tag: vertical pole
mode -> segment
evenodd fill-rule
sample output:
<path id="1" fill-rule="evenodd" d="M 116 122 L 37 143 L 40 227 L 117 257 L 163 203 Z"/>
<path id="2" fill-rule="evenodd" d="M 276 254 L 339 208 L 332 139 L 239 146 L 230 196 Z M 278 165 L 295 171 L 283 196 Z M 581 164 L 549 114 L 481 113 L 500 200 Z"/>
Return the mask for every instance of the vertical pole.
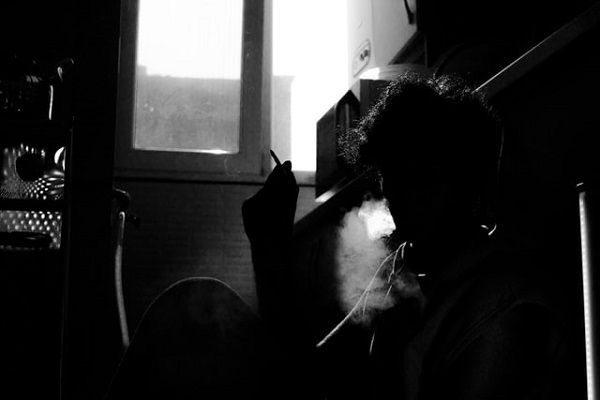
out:
<path id="1" fill-rule="evenodd" d="M 599 227 L 597 219 L 597 202 L 596 195 L 582 184 L 579 184 L 579 204 L 581 243 L 583 288 L 586 358 L 587 394 L 587 400 L 596 400 L 596 396 L 598 381 L 597 376 L 598 358 L 596 345 L 598 333 L 598 317 L 596 309 L 596 305 L 599 299 L 595 253 L 597 250 L 594 246 L 600 236 L 600 232 L 597 231 Z"/>

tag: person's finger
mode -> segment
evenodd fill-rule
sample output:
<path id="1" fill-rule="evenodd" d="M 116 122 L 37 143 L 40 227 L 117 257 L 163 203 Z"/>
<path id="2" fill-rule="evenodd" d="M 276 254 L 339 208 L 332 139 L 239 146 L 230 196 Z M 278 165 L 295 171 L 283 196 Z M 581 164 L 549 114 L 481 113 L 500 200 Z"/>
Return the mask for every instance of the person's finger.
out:
<path id="1" fill-rule="evenodd" d="M 282 165 L 276 165 L 268 176 L 265 183 L 266 185 L 270 185 L 276 182 L 281 180 L 285 174 L 285 172 Z"/>
<path id="2" fill-rule="evenodd" d="M 283 164 L 275 166 L 271 173 L 267 178 L 266 185 L 275 185 L 288 184 L 290 177 L 293 177 L 292 166 L 291 161 L 287 160 Z"/>
<path id="3" fill-rule="evenodd" d="M 292 170 L 292 165 L 291 161 L 287 160 L 283 165 L 283 167 L 286 172 L 286 185 L 292 188 L 297 192 L 298 191 L 298 187 L 295 175 Z"/>

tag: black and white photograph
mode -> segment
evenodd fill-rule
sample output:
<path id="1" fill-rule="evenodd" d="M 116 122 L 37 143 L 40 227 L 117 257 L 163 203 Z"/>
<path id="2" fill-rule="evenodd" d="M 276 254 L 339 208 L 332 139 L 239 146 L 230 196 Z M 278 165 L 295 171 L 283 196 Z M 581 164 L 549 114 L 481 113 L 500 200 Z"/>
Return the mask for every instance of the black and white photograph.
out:
<path id="1" fill-rule="evenodd" d="M 600 39 L 600 1 L 300 0 L 21 0 L 0 5 L 0 309 L 1 398 L 65 400 L 288 400 L 598 400 L 600 305 Z"/>

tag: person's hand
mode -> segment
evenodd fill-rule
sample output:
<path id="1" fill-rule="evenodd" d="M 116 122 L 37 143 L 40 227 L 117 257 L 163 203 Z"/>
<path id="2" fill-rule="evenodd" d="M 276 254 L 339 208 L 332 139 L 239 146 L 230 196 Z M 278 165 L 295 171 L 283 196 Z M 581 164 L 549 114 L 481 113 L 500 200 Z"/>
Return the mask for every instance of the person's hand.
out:
<path id="1" fill-rule="evenodd" d="M 245 231 L 253 247 L 258 246 L 277 246 L 284 243 L 291 238 L 298 194 L 299 190 L 293 173 L 291 170 L 292 166 L 290 161 L 286 161 L 281 165 L 277 165 L 268 177 L 263 187 L 253 196 L 245 201 L 242 206 L 242 214 Z"/>

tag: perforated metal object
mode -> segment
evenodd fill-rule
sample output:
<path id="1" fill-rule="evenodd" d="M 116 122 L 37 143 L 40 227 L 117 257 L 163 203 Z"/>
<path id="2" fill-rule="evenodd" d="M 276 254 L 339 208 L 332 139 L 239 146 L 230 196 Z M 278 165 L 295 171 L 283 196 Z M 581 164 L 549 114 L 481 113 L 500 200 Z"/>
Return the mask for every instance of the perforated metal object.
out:
<path id="1" fill-rule="evenodd" d="M 32 232 L 48 234 L 52 240 L 50 247 L 56 249 L 60 248 L 61 238 L 62 212 L 53 211 L 31 211 L 9 210 L 0 210 L 0 232 Z"/>

